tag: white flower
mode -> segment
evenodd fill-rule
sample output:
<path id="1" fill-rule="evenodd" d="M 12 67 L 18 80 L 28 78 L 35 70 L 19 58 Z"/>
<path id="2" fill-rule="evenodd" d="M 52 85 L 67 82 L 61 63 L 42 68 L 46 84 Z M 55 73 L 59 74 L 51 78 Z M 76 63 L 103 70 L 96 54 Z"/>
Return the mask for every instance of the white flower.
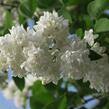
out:
<path id="1" fill-rule="evenodd" d="M 35 78 L 37 77 L 31 74 L 28 74 L 25 78 L 26 83 L 26 87 L 29 87 L 33 85 L 36 80 L 38 80 L 38 78 Z"/>
<path id="2" fill-rule="evenodd" d="M 88 68 L 87 69 L 87 64 L 89 64 L 89 60 L 90 61 L 88 57 L 89 52 L 87 48 L 86 47 L 86 42 L 85 44 L 84 40 L 81 40 L 77 38 L 74 39 L 76 40 L 73 40 L 71 44 L 71 48 L 70 48 L 67 50 L 66 51 L 62 56 L 61 59 L 61 66 L 62 76 L 74 79 L 79 79 L 83 78 L 84 74 L 86 73 Z"/>
<path id="3" fill-rule="evenodd" d="M 25 69 L 21 69 L 20 66 L 23 62 L 24 61 L 23 50 L 23 46 L 27 44 L 26 42 L 27 38 L 25 37 L 27 37 L 27 33 L 23 28 L 22 26 L 15 26 L 17 27 L 12 27 L 11 31 L 10 29 L 10 34 L 6 34 L 4 37 L 0 37 L 0 56 L 1 58 L 0 63 L 1 69 L 2 67 L 5 71 L 8 67 L 8 66 L 12 66 L 11 67 L 13 70 L 13 74 L 14 76 L 18 76 L 21 77 L 25 75 L 26 71 L 23 70 Z"/>
<path id="4" fill-rule="evenodd" d="M 109 64 L 107 55 L 104 55 L 103 58 L 102 58 L 98 60 L 92 61 L 90 65 L 89 71 L 87 72 L 85 77 L 84 78 L 85 82 L 87 79 L 90 83 L 92 89 L 93 88 L 100 92 L 109 92 L 109 83 L 108 85 L 109 77 Z"/>
<path id="5" fill-rule="evenodd" d="M 91 28 L 89 31 L 85 31 L 85 35 L 84 38 L 87 43 L 91 46 L 93 46 L 94 42 L 95 39 L 99 37 L 98 36 L 96 33 L 94 36 L 93 31 Z"/>
<path id="6" fill-rule="evenodd" d="M 44 15 L 40 17 L 39 21 L 38 21 L 36 26 L 33 27 L 38 31 L 39 31 L 43 34 L 47 34 L 44 36 L 50 36 L 51 33 L 53 35 L 54 33 L 54 36 L 58 35 L 60 33 L 64 30 L 67 30 L 67 34 L 66 32 L 65 37 L 68 33 L 68 21 L 66 20 L 61 16 L 62 17 L 59 17 L 57 12 L 53 11 L 53 13 L 48 12 L 44 12 Z"/>
<path id="7" fill-rule="evenodd" d="M 54 10 L 53 13 L 45 12 L 43 16 L 42 15 L 37 23 L 38 24 L 34 26 L 34 28 L 36 32 L 36 36 L 33 41 L 30 42 L 27 47 L 24 47 L 23 52 L 26 59 L 21 65 L 21 68 L 26 70 L 27 72 L 31 72 L 32 74 L 36 76 L 37 79 L 41 79 L 43 82 L 44 83 L 52 82 L 56 83 L 60 78 L 60 51 L 63 52 L 63 51 L 66 47 L 69 41 L 68 40 L 67 36 L 69 35 L 68 29 L 68 21 L 63 19 L 62 15 L 60 18 L 58 15 Z"/>
<path id="8" fill-rule="evenodd" d="M 9 34 L 7 34 L 3 37 L 0 37 L 0 71 L 7 71 L 7 67 L 11 67 L 13 71 L 13 76 L 24 77 L 26 77 L 26 85 L 23 91 L 24 92 L 16 91 L 16 86 L 12 84 L 7 87 L 4 91 L 5 95 L 9 97 L 10 98 L 13 96 L 17 95 L 15 99 L 16 106 L 20 106 L 24 104 L 25 100 L 25 98 L 27 95 L 29 87 L 32 86 L 35 81 L 39 79 L 45 84 L 50 82 L 57 83 L 60 78 L 66 78 L 79 79 L 84 78 L 85 81 L 89 80 L 92 87 L 98 90 L 98 91 L 107 92 L 109 91 L 109 87 L 108 82 L 109 72 L 108 74 L 109 69 L 108 67 L 109 65 L 107 56 L 105 53 L 105 47 L 101 47 L 99 43 L 94 40 L 99 37 L 98 36 L 97 34 L 93 34 L 93 30 L 91 28 L 89 31 L 85 31 L 85 34 L 84 39 L 81 40 L 76 36 L 69 33 L 68 21 L 63 18 L 62 16 L 58 16 L 58 15 L 54 10 L 53 13 L 46 12 L 45 11 L 43 16 L 41 16 L 39 20 L 33 29 L 27 28 L 27 30 L 24 29 L 23 26 L 19 26 L 12 27 Z M 102 56 L 102 58 L 98 60 L 94 61 L 91 61 L 89 57 L 89 49 L 94 51 L 100 55 Z M 1 73 L 0 78 L 3 78 L 0 80 L 5 80 L 3 79 L 7 76 Z M 89 44 L 90 48 L 87 47 L 87 43 Z M 22 96 L 21 98 L 20 100 L 20 96 Z M 10 97 L 9 95 L 10 92 Z"/>
<path id="9" fill-rule="evenodd" d="M 1 52 L 0 55 L 0 71 L 3 72 L 1 71 L 6 71 L 8 67 L 6 55 L 3 55 Z"/>
<path id="10" fill-rule="evenodd" d="M 29 47 L 25 48 L 24 50 L 24 54 L 27 60 L 22 63 L 21 68 L 24 68 L 27 72 L 31 72 L 32 74 L 36 76 L 36 78 L 40 79 L 41 78 L 44 83 L 47 83 L 52 81 L 53 82 L 57 82 L 57 81 L 59 78 L 60 73 L 59 72 L 59 60 L 57 58 L 59 57 L 54 54 L 53 55 L 52 57 L 51 52 L 50 54 L 49 50 L 45 50 L 40 48 L 37 48 L 33 45 L 30 46 L 29 44 Z"/>
<path id="11" fill-rule="evenodd" d="M 106 48 L 101 46 L 100 45 L 97 41 L 96 43 L 93 43 L 95 44 L 91 47 L 91 51 L 92 50 L 99 54 L 100 55 L 104 55 L 104 53 L 106 50 Z"/>
<path id="12" fill-rule="evenodd" d="M 59 17 L 57 12 L 53 11 L 53 13 L 48 12 L 44 12 L 44 15 L 40 17 L 39 21 L 38 21 L 36 26 L 34 26 L 34 28 L 40 36 L 43 36 L 41 37 L 48 39 L 46 38 L 50 38 L 56 41 L 56 42 L 59 47 L 63 45 L 65 45 L 67 37 L 69 33 L 68 21 L 66 20 L 61 16 Z"/>

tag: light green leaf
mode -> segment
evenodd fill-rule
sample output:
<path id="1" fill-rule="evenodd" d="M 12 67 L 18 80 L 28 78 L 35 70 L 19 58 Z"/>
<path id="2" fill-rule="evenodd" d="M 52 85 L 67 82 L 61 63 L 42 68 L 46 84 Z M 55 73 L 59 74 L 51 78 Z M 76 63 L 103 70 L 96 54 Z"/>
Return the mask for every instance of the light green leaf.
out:
<path id="1" fill-rule="evenodd" d="M 102 19 L 97 20 L 95 24 L 95 28 L 94 26 L 96 32 L 105 32 L 109 31 L 109 19 L 105 18 L 100 18 Z"/>
<path id="2" fill-rule="evenodd" d="M 32 89 L 32 95 L 30 99 L 30 104 L 32 109 L 41 109 L 43 106 L 48 104 L 52 102 L 54 98 L 52 94 L 42 85 L 41 81 L 36 81 L 33 86 Z"/>
<path id="3" fill-rule="evenodd" d="M 88 4 L 88 8 L 87 9 L 90 16 L 95 18 L 99 16 L 103 11 L 106 7 L 108 3 L 108 0 L 95 0 L 93 1 Z"/>
<path id="4" fill-rule="evenodd" d="M 13 19 L 12 21 L 12 16 L 10 12 L 9 11 L 5 11 L 4 16 L 4 22 L 3 23 L 4 27 L 6 30 L 12 27 L 13 21 L 12 23 Z"/>

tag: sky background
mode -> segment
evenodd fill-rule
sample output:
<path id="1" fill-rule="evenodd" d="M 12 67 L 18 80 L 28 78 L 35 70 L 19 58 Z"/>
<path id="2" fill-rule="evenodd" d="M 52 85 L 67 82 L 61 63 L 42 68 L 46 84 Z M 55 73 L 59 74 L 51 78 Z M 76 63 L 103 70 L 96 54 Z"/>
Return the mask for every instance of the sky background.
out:
<path id="1" fill-rule="evenodd" d="M 5 99 L 1 91 L 0 94 L 0 109 L 23 109 L 21 108 L 17 108 L 14 104 L 13 100 L 9 100 Z"/>

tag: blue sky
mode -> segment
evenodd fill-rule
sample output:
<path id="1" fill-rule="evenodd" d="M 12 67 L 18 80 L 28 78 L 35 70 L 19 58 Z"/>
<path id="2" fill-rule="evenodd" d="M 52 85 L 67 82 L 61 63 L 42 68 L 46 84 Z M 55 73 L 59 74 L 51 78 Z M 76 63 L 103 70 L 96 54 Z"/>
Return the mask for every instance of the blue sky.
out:
<path id="1" fill-rule="evenodd" d="M 14 104 L 13 100 L 9 100 L 5 99 L 1 91 L 0 94 L 0 109 L 19 109 L 17 108 L 16 107 Z M 23 108 L 18 108 L 21 109 Z"/>

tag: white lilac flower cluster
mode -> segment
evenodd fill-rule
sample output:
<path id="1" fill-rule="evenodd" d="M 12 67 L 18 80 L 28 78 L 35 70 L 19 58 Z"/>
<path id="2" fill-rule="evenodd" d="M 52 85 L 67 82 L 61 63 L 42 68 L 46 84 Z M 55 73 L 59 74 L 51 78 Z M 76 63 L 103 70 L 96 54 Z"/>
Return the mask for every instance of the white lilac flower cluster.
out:
<path id="1" fill-rule="evenodd" d="M 39 20 L 35 26 L 31 29 L 27 28 L 27 30 L 26 30 L 21 26 L 18 25 L 14 27 L 10 30 L 10 33 L 5 35 L 4 37 L 0 37 L 0 70 L 2 71 L 6 71 L 8 67 L 11 67 L 13 71 L 13 76 L 24 77 L 30 74 L 36 78 L 37 79 L 41 79 L 44 84 L 50 82 L 57 83 L 60 78 L 84 79 L 84 81 L 90 81 L 91 87 L 96 89 L 99 91 L 108 92 L 109 90 L 109 84 L 107 84 L 109 80 L 109 68 L 108 57 L 105 53 L 105 48 L 101 47 L 99 43 L 94 40 L 98 38 L 98 35 L 94 35 L 92 29 L 88 30 L 90 31 L 85 31 L 85 35 L 83 39 L 82 40 L 76 36 L 73 35 L 69 33 L 69 26 L 68 21 L 63 18 L 62 16 L 58 16 L 58 15 L 54 10 L 53 13 L 46 12 L 45 11 L 43 16 L 41 16 Z M 92 50 L 98 54 L 102 56 L 102 58 L 98 60 L 93 60 L 92 62 L 90 58 L 89 59 L 90 50 Z M 86 46 L 88 45 L 89 47 Z"/>

